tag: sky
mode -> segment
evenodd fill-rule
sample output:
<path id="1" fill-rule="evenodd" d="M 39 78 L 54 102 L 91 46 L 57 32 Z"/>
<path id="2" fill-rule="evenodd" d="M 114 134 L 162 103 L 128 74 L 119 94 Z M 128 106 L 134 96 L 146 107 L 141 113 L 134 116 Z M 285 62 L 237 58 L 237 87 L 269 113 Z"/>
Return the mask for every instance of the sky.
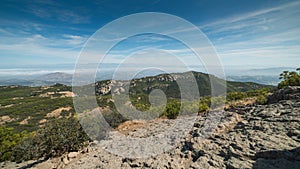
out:
<path id="1" fill-rule="evenodd" d="M 183 1 L 175 0 L 133 0 L 127 1 L 119 0 L 67 1 L 61 1 L 43 0 L 39 1 L 19 0 L 2 0 L 0 7 L 0 69 L 4 70 L 31 67 L 47 68 L 52 66 L 62 68 L 66 65 L 70 67 L 75 64 L 82 49 L 90 37 L 103 26 L 121 17 L 142 12 L 159 12 L 174 15 L 184 19 L 198 27 L 209 40 L 220 58 L 221 63 L 225 66 L 256 67 L 299 67 L 300 59 L 300 0 L 254 0 L 250 1 L 240 0 L 215 1 L 211 0 L 187 0 Z M 132 37 L 122 42 L 111 51 L 111 57 L 107 56 L 106 63 L 111 64 L 119 63 L 127 55 L 140 50 L 145 46 L 164 49 L 168 51 L 172 51 L 188 61 L 194 62 L 188 58 L 192 53 L 188 51 L 177 41 L 161 35 L 151 35 L 147 34 L 139 37 Z M 149 53 L 145 57 L 150 58 Z M 121 32 L 123 28 L 119 28 Z"/>

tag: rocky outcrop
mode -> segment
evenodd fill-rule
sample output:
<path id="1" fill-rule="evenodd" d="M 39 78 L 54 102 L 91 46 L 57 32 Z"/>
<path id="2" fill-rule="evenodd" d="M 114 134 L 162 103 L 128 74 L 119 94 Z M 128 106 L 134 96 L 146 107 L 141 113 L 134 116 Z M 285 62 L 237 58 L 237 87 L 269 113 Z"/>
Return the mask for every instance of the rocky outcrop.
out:
<path id="1" fill-rule="evenodd" d="M 281 89 L 275 92 L 271 95 L 268 96 L 268 103 L 275 103 L 281 100 L 300 100 L 300 86 L 288 86 L 288 87 Z"/>
<path id="2" fill-rule="evenodd" d="M 277 103 L 274 98 L 272 103 L 265 105 L 252 105 L 232 107 L 225 111 L 220 121 L 210 137 L 203 138 L 204 125 L 207 121 L 208 114 L 200 114 L 197 119 L 192 128 L 185 138 L 181 139 L 173 148 L 163 153 L 147 158 L 132 158 L 124 157 L 112 154 L 95 144 L 91 144 L 86 151 L 79 153 L 73 153 L 72 158 L 70 154 L 56 159 L 52 159 L 34 166 L 34 167 L 39 168 L 45 167 L 46 163 L 48 168 L 142 168 L 192 168 L 196 169 L 201 168 L 234 168 L 238 169 L 243 168 L 255 168 L 259 169 L 272 168 L 299 168 L 300 164 L 300 98 L 299 87 L 293 87 L 280 92 L 280 96 L 274 95 L 269 97 L 277 98 Z M 148 123 L 140 123 L 139 127 L 124 133 L 130 137 L 144 138 L 158 133 L 162 130 L 172 125 L 174 121 L 165 119 L 163 120 L 155 120 Z"/>
<path id="3" fill-rule="evenodd" d="M 174 149 L 150 158 L 140 159 L 134 159 L 115 156 L 105 151 L 97 149 L 91 154 L 79 158 L 83 163 L 74 162 L 66 166 L 68 168 L 155 168 L 298 168 L 300 165 L 299 151 L 300 143 L 300 110 L 299 87 L 292 87 L 279 92 L 283 95 L 278 102 L 266 105 L 246 106 L 234 107 L 225 113 L 213 135 L 209 138 L 203 139 L 201 135 L 207 115 L 203 114 L 199 117 L 193 128 L 186 138 L 181 141 Z M 133 136 L 142 137 L 157 130 L 157 126 L 149 124 L 148 127 L 132 131 L 129 135 Z M 165 119 L 163 124 L 169 124 Z"/>

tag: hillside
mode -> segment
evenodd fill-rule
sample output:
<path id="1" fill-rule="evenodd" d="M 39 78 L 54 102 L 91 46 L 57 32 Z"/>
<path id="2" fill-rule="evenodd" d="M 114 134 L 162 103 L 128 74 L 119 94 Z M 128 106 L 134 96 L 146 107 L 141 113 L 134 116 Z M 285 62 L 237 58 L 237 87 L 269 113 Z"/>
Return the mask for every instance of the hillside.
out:
<path id="1" fill-rule="evenodd" d="M 10 127 L 14 127 L 16 131 L 23 131 L 21 130 L 34 131 L 48 119 L 54 118 L 47 114 L 62 108 L 71 107 L 70 109 L 63 109 L 62 113 L 53 117 L 65 116 L 76 113 L 73 104 L 73 94 L 70 86 L 59 84 L 49 86 L 32 87 L 24 86 L 0 86 L 0 90 L 1 94 L 0 99 L 0 124 L 4 124 Z M 149 105 L 148 96 L 149 92 L 153 89 L 157 89 L 158 88 L 163 90 L 169 98 L 180 98 L 180 93 L 175 80 L 169 74 L 160 74 L 162 75 L 141 78 L 132 80 L 131 83 L 131 97 L 133 104 L 138 103 L 145 105 Z M 96 82 L 96 90 L 99 107 L 111 106 L 112 102 L 108 102 L 111 98 L 110 91 L 112 81 L 107 80 L 105 81 Z M 228 92 L 233 91 L 247 91 L 262 88 L 267 86 L 254 83 L 234 82 L 227 82 Z M 203 73 L 193 72 L 198 83 L 201 96 L 206 96 L 210 94 L 210 83 L 208 79 L 208 75 Z M 56 73 L 45 77 L 45 79 L 53 80 L 53 77 L 62 76 L 62 77 L 69 76 L 64 74 Z M 181 74 L 174 74 L 174 77 L 180 77 L 186 75 L 183 73 Z M 116 119 L 117 113 L 116 116 L 107 117 L 114 121 L 119 121 Z M 125 119 L 118 117 L 121 120 L 112 126 L 116 126 Z M 220 79 L 217 79 L 221 85 L 224 81 Z M 120 87 L 124 82 L 125 81 L 120 81 Z M 138 100 L 141 95 L 142 99 Z"/>
<path id="2" fill-rule="evenodd" d="M 44 157 L 48 158 L 57 156 L 69 151 L 76 151 L 87 143 L 89 140 L 78 122 L 73 103 L 73 98 L 77 95 L 71 91 L 71 87 L 61 84 L 57 84 L 50 86 L 29 87 L 25 86 L 1 86 L 0 107 L 0 134 L 2 143 L 0 161 L 4 161 L 10 159 L 19 161 L 39 158 Z M 184 78 L 189 86 L 190 81 L 189 77 L 184 73 L 170 75 L 166 74 L 150 77 L 135 79 L 130 82 L 130 101 L 122 105 L 122 113 L 128 113 L 132 106 L 141 111 L 149 110 L 145 116 L 160 118 L 176 119 L 179 115 L 179 110 L 184 114 L 189 115 L 208 111 L 212 99 L 218 99 L 218 97 L 209 98 L 209 92 L 210 88 L 207 74 L 192 72 L 196 78 L 196 81 L 204 95 L 198 99 L 191 102 L 187 100 L 182 100 L 184 107 L 180 110 L 180 97 L 176 79 Z M 125 90 L 121 88 L 125 81 L 113 81 L 108 80 L 95 83 L 97 95 L 98 108 L 104 111 L 102 114 L 108 124 L 114 129 L 116 129 L 128 121 L 127 117 L 117 111 L 110 91 L 112 84 L 118 84 L 118 89 L 113 91 L 120 94 Z M 255 102 L 264 97 L 270 90 L 260 88 L 269 86 L 252 83 L 234 82 L 227 82 L 221 79 L 212 76 L 219 86 L 228 83 L 228 91 L 232 91 L 235 87 L 237 89 L 233 91 L 246 91 L 248 92 L 229 92 L 227 101 L 229 102 L 248 97 L 252 97 L 252 102 Z M 154 89 L 161 89 L 167 94 L 167 102 L 166 106 L 158 106 L 150 109 L 149 96 L 149 92 Z M 106 137 L 107 131 L 100 131 L 96 134 L 98 138 Z M 82 109 L 87 113 L 92 113 L 91 109 Z M 22 151 L 31 151 L 25 156 L 19 156 L 25 153 Z M 82 140 L 77 139 L 78 134 L 82 136 Z M 65 142 L 65 138 L 74 139 L 70 141 Z M 75 130 L 74 125 L 81 130 Z M 56 133 L 59 131 L 65 131 L 61 133 Z M 75 140 L 77 146 L 74 147 Z M 225 97 L 220 97 L 221 100 Z"/>
<path id="3" fill-rule="evenodd" d="M 300 99 L 300 87 L 288 91 L 288 93 L 283 91 L 280 93 L 286 93 L 284 97 L 288 100 L 280 100 L 274 103 L 265 105 L 248 105 L 237 107 L 231 107 L 225 111 L 222 119 L 214 133 L 211 137 L 204 139 L 202 137 L 205 120 L 209 115 L 201 113 L 187 137 L 183 140 L 171 150 L 157 156 L 144 159 L 129 158 L 116 156 L 109 153 L 102 149 L 102 145 L 90 147 L 90 152 L 82 154 L 78 154 L 75 158 L 60 164 L 66 168 L 150 168 L 231 168 L 235 169 L 246 168 L 254 168 L 258 169 L 269 168 L 282 169 L 280 168 L 295 169 L 300 166 L 300 134 Z M 140 138 L 149 136 L 149 133 L 159 134 L 157 126 L 164 127 L 169 127 L 173 124 L 167 120 L 152 122 L 147 125 L 143 125 L 137 129 L 131 130 L 127 135 Z M 111 139 L 118 140 L 117 135 L 112 134 Z M 269 97 L 270 100 L 274 100 L 275 95 Z M 120 151 L 124 148 L 119 147 Z M 120 145 L 125 147 L 124 143 Z M 137 152 L 143 150 L 135 150 Z"/>
<path id="4" fill-rule="evenodd" d="M 150 76 L 142 78 L 134 79 L 130 81 L 130 93 L 135 94 L 148 94 L 154 89 L 161 89 L 165 93 L 167 97 L 180 98 L 180 91 L 176 80 L 181 79 L 179 78 L 186 80 L 186 84 L 193 83 L 192 79 L 187 75 L 191 72 L 186 72 L 184 73 L 161 74 L 156 76 Z M 272 86 L 259 84 L 251 82 L 244 82 L 226 81 L 215 76 L 199 72 L 191 71 L 197 83 L 198 89 L 201 96 L 207 96 L 211 94 L 211 90 L 210 77 L 216 84 L 216 90 L 220 85 L 220 89 L 225 83 L 227 86 L 227 92 L 242 91 L 242 92 L 252 90 L 259 89 L 265 87 L 274 87 Z M 111 92 L 110 90 L 112 85 L 115 85 L 115 83 L 118 83 L 119 90 L 116 90 L 117 93 L 125 89 L 123 89 L 127 81 L 120 81 L 114 82 L 116 81 L 107 80 L 109 81 L 102 81 L 96 82 L 96 92 L 100 95 L 110 94 Z M 218 91 L 215 92 L 218 93 Z"/>
<path id="5" fill-rule="evenodd" d="M 24 130 L 29 131 L 34 131 L 44 124 L 48 119 L 52 119 L 61 116 L 67 116 L 75 113 L 73 106 L 73 95 L 71 91 L 71 87 L 65 85 L 57 84 L 50 86 L 35 87 L 21 86 L 0 86 L 0 90 L 1 94 L 0 99 L 0 125 L 5 125 L 9 127 L 14 127 L 15 131 L 19 132 Z M 57 115 L 51 116 L 50 114 L 55 111 L 58 111 Z M 70 109 L 63 109 L 61 112 L 57 109 L 71 107 Z"/>
<path id="6" fill-rule="evenodd" d="M 279 169 L 283 168 L 292 169 L 297 169 L 300 165 L 300 130 L 300 87 L 290 87 L 292 88 L 283 89 L 268 97 L 269 103 L 266 105 L 246 105 L 235 107 L 230 107 L 223 112 L 224 115 L 210 137 L 203 137 L 205 122 L 211 114 L 199 114 L 196 121 L 187 136 L 175 145 L 173 149 L 151 157 L 145 158 L 134 158 L 122 157 L 104 150 L 113 142 L 120 142 L 120 145 L 114 149 L 121 154 L 132 142 L 121 142 L 121 137 L 116 132 L 112 131 L 108 140 L 101 143 L 93 142 L 86 148 L 78 152 L 72 152 L 57 158 L 50 159 L 46 161 L 29 161 L 24 163 L 18 164 L 8 162 L 2 164 L 2 168 L 29 167 L 33 167 L 38 169 L 47 168 L 87 168 L 188 168 L 230 168 L 234 169 L 247 168 L 259 169 L 270 168 Z M 161 119 L 147 122 L 141 121 L 133 121 L 119 127 L 118 131 L 130 137 L 141 138 L 146 138 L 153 134 L 156 135 L 170 127 L 174 124 L 174 120 Z M 143 153 L 147 148 L 152 149 L 152 147 L 145 147 L 142 149 L 136 149 L 135 152 Z M 183 129 L 184 124 L 178 129 Z"/>

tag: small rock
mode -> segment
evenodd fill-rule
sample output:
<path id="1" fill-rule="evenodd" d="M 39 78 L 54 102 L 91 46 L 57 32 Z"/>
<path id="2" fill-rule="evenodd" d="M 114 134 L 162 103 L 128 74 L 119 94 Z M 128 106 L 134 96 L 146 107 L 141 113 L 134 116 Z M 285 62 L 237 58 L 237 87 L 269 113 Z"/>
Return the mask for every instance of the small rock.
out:
<path id="1" fill-rule="evenodd" d="M 76 158 L 79 153 L 80 152 L 70 152 L 68 155 L 69 158 Z"/>
<path id="2" fill-rule="evenodd" d="M 70 160 L 69 162 L 68 157 L 63 158 L 62 160 L 65 165 L 69 164 Z"/>

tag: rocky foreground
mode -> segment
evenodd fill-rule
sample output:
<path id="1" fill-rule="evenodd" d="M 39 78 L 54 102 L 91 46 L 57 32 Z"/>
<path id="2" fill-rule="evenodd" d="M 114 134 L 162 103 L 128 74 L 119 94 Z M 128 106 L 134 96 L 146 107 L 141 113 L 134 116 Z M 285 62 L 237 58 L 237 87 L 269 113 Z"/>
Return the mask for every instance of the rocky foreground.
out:
<path id="1" fill-rule="evenodd" d="M 201 137 L 203 132 L 203 127 L 208 116 L 207 114 L 202 114 L 198 116 L 196 121 L 188 135 L 183 139 L 172 149 L 161 154 L 147 158 L 128 158 L 115 155 L 98 146 L 94 143 L 84 150 L 80 152 L 72 152 L 61 157 L 44 161 L 32 161 L 20 164 L 10 163 L 3 163 L 1 167 L 8 168 L 93 168 L 186 168 L 264 168 L 291 168 L 300 169 L 300 87 L 293 87 L 278 92 L 269 97 L 269 104 L 265 105 L 250 105 L 230 107 L 225 112 L 217 128 L 211 136 L 205 139 Z M 130 125 L 124 125 L 119 128 L 120 132 L 128 136 L 142 138 L 157 134 L 162 130 L 169 127 L 173 124 L 173 120 L 162 119 L 146 122 L 140 122 L 136 121 Z"/>

